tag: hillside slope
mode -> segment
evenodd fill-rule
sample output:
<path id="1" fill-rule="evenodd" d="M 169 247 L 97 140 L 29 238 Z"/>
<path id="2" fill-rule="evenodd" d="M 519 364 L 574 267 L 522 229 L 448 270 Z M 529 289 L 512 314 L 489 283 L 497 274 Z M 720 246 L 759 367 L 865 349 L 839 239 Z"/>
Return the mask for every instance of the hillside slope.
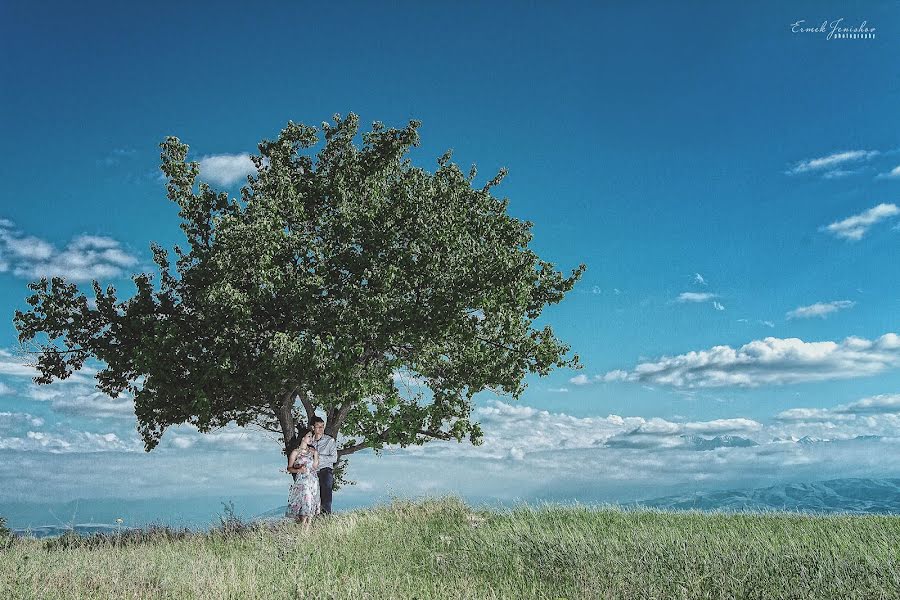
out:
<path id="1" fill-rule="evenodd" d="M 451 499 L 399 504 L 346 513 L 316 522 L 309 531 L 291 523 L 198 534 L 136 536 L 16 541 L 0 554 L 0 598 L 261 598 L 373 599 L 410 598 L 471 599 L 512 598 L 900 598 L 900 516 L 826 516 L 727 514 L 552 507 L 491 512 L 472 510 L 460 501 Z"/>

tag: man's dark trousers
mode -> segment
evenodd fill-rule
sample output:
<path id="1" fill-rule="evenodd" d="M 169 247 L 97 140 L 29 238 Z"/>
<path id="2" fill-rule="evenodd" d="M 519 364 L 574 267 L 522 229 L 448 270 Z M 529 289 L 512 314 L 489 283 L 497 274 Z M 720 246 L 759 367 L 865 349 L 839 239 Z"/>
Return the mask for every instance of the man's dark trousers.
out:
<path id="1" fill-rule="evenodd" d="M 317 473 L 320 485 L 321 514 L 330 514 L 332 511 L 332 497 L 334 477 L 332 468 L 327 467 L 320 469 Z"/>

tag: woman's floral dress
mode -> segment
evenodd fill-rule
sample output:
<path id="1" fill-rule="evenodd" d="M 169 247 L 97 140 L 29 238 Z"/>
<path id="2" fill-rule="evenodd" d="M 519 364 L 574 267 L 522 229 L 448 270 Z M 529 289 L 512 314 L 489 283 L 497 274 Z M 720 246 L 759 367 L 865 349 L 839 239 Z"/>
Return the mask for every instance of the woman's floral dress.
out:
<path id="1" fill-rule="evenodd" d="M 306 465 L 306 473 L 297 473 L 297 477 L 290 490 L 286 516 L 291 517 L 310 516 L 320 514 L 320 497 L 319 482 L 317 474 L 313 467 L 313 452 L 308 449 L 306 453 L 299 453 L 293 466 L 298 469 L 301 465 Z"/>

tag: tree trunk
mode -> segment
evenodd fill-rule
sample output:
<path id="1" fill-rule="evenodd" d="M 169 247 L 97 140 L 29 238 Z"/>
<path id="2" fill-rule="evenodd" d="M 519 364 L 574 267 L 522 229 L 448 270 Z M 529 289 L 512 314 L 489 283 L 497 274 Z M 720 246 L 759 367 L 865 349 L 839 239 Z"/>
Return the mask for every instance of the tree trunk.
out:
<path id="1" fill-rule="evenodd" d="M 306 412 L 307 416 L 307 426 L 310 426 L 313 420 L 316 416 L 315 411 L 315 406 L 311 399 L 310 394 L 304 391 L 300 391 L 299 395 L 302 404 Z"/>
<path id="2" fill-rule="evenodd" d="M 329 411 L 328 418 L 325 429 L 325 433 L 337 441 L 340 429 L 346 417 L 353 405 L 352 400 L 346 399 L 343 404 Z"/>
<path id="3" fill-rule="evenodd" d="M 282 397 L 277 407 L 277 417 L 282 430 L 284 445 L 286 452 L 296 433 L 296 423 L 293 416 L 293 406 L 296 395 L 296 391 L 293 389 Z"/>
<path id="4" fill-rule="evenodd" d="M 293 406 L 297 391 L 293 389 L 284 395 L 277 406 L 277 417 L 282 430 L 285 453 L 289 458 L 291 442 L 296 435 L 296 423 L 293 416 Z M 291 476 L 296 482 L 297 474 L 292 472 Z"/>

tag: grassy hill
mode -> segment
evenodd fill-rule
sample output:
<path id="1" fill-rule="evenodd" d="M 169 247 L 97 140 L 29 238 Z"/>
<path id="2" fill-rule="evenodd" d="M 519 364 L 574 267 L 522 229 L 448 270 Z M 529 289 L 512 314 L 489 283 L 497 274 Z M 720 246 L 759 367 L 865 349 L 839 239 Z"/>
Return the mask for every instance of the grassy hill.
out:
<path id="1" fill-rule="evenodd" d="M 239 523 L 203 534 L 162 530 L 85 538 L 65 537 L 52 540 L 15 540 L 0 552 L 0 598 L 345 598 L 349 599 L 426 598 L 641 598 L 870 598 L 900 598 L 900 516 L 819 516 L 788 514 L 714 514 L 561 507 L 523 508 L 507 512 L 474 511 L 458 500 L 445 499 L 413 503 L 400 501 L 389 506 L 343 514 L 315 523 L 309 531 L 290 523 L 243 527 Z"/>

